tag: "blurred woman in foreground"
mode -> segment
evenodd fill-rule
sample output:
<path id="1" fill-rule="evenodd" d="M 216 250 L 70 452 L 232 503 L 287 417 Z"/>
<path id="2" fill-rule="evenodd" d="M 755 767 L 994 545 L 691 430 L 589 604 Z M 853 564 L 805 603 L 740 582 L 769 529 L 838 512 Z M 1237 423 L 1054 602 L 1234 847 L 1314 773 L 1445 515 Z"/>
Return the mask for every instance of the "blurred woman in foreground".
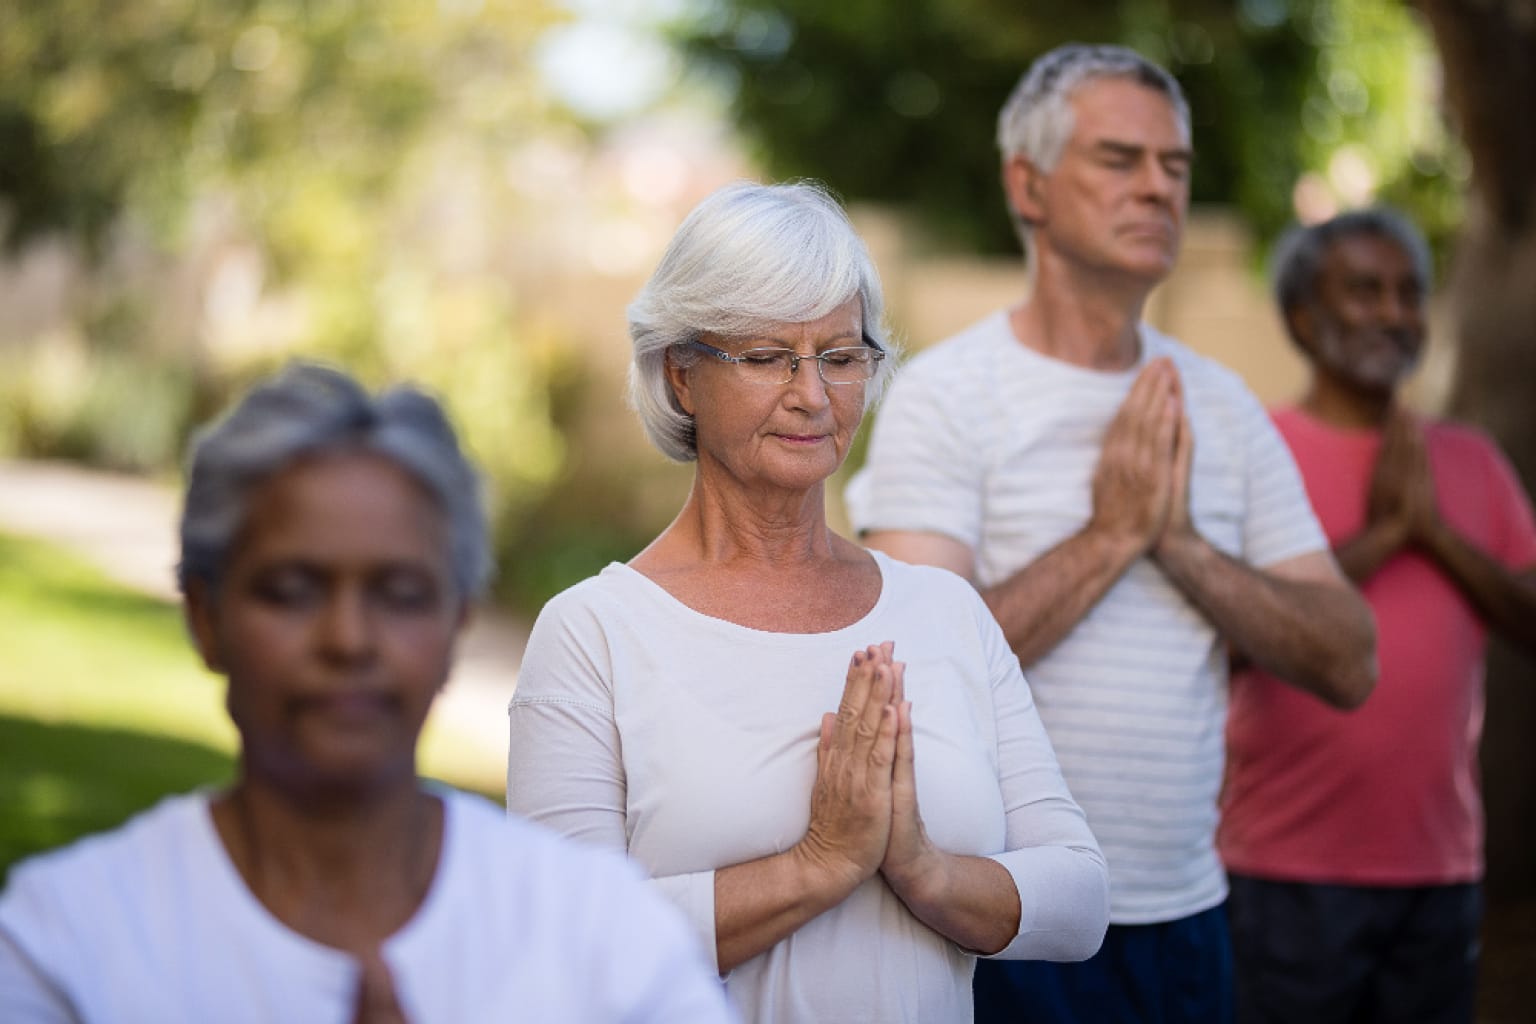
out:
<path id="1" fill-rule="evenodd" d="M 632 398 L 652 439 L 670 458 L 697 463 L 692 493 L 676 519 L 645 551 L 554 598 L 536 621 L 512 703 L 508 806 L 567 833 L 635 856 L 695 923 L 743 1016 L 753 1021 L 969 1022 L 974 957 L 1084 959 L 1097 949 L 1107 925 L 1107 873 L 1098 846 L 1063 781 L 1016 659 L 977 592 L 953 573 L 899 563 L 836 535 L 825 521 L 824 484 L 843 462 L 867 404 L 890 370 L 879 283 L 865 248 L 835 201 L 813 187 L 740 184 L 714 193 L 689 215 L 630 311 Z"/>
<path id="2" fill-rule="evenodd" d="M 373 398 L 340 372 L 301 365 L 256 389 L 194 443 L 182 525 L 180 578 L 192 637 L 207 666 L 228 679 L 227 705 L 242 740 L 238 779 L 229 791 L 172 797 L 118 829 L 21 864 L 0 900 L 0 1019 L 7 1021 L 474 1021 L 500 1019 L 580 1021 L 717 1021 L 731 1019 L 717 983 L 683 922 L 616 857 L 596 855 L 504 814 L 486 800 L 420 782 L 415 767 L 416 742 L 431 703 L 448 678 L 456 639 L 491 570 L 476 478 L 437 403 L 419 392 L 400 388 Z"/>

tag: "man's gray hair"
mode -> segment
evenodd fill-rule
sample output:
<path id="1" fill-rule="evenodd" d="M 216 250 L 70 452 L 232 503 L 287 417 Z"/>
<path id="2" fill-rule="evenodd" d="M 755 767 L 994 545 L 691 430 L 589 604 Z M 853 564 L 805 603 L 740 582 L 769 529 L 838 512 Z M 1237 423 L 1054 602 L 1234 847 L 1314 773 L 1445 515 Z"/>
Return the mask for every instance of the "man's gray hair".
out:
<path id="1" fill-rule="evenodd" d="M 1431 255 L 1423 235 L 1409 219 L 1391 208 L 1379 206 L 1346 212 L 1321 223 L 1293 227 L 1277 242 L 1272 259 L 1275 298 L 1282 313 L 1313 304 L 1317 297 L 1321 267 L 1331 247 L 1344 238 L 1367 236 L 1384 239 L 1398 245 L 1412 260 L 1421 290 L 1428 293 L 1432 275 Z"/>
<path id="2" fill-rule="evenodd" d="M 1121 46 L 1072 43 L 1057 47 L 1036 59 L 1019 81 L 998 115 L 996 140 L 1003 162 L 1022 155 L 1043 174 L 1054 170 L 1074 129 L 1074 113 L 1069 101 L 1076 90 L 1088 82 L 1107 78 L 1129 80 L 1164 94 L 1187 134 L 1190 130 L 1190 111 L 1183 91 L 1171 74 L 1135 51 Z M 1030 252 L 1031 226 L 1020 218 L 1010 205 L 1010 213 L 1027 257 Z"/>
<path id="3" fill-rule="evenodd" d="M 1187 133 L 1191 125 L 1188 103 L 1178 82 L 1164 69 L 1133 50 L 1122 46 L 1069 43 L 1056 48 L 1036 59 L 1022 77 L 998 115 L 997 144 L 1003 160 L 1021 154 L 1043 172 L 1053 170 L 1075 125 L 1070 101 L 1074 92 L 1086 82 L 1107 78 L 1127 79 L 1166 95 Z"/>
<path id="4" fill-rule="evenodd" d="M 479 477 L 461 450 L 453 429 L 439 402 L 417 389 L 400 386 L 373 396 L 343 371 L 298 361 L 251 389 L 226 415 L 199 430 L 189 447 L 186 493 L 180 528 L 181 555 L 177 578 L 184 594 L 194 581 L 216 590 L 249 511 L 249 501 L 256 488 L 278 473 L 306 459 L 336 452 L 367 452 L 388 460 L 423 486 L 441 508 L 448 530 L 450 564 L 460 596 L 467 600 L 481 595 L 493 572 Z"/>
<path id="5" fill-rule="evenodd" d="M 769 185 L 737 181 L 708 195 L 682 222 L 655 271 L 627 309 L 634 354 L 629 377 L 629 398 L 653 444 L 670 459 L 684 463 L 698 458 L 693 419 L 682 410 L 666 376 L 667 359 L 686 368 L 700 357 L 696 351 L 680 347 L 704 334 L 749 338 L 782 324 L 809 322 L 823 317 L 854 296 L 860 300 L 864 335 L 887 354 L 864 393 L 871 405 L 891 375 L 895 355 L 884 322 L 884 302 L 877 269 L 839 202 L 823 187 L 811 181 Z"/>

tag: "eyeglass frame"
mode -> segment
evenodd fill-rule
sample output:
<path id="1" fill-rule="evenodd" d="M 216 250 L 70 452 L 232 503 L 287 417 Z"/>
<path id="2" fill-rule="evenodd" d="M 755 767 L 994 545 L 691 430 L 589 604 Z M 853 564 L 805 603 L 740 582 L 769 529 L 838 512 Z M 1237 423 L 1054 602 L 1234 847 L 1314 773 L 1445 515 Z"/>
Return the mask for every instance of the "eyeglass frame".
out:
<path id="1" fill-rule="evenodd" d="M 811 360 L 817 362 L 817 374 L 821 381 L 828 386 L 838 386 L 867 383 L 875 377 L 880 362 L 886 358 L 887 352 L 865 332 L 861 332 L 862 345 L 838 346 L 817 354 L 803 355 L 786 346 L 759 346 L 745 350 L 741 356 L 734 356 L 721 349 L 694 338 L 682 343 L 686 347 L 714 356 L 720 361 L 740 365 L 745 362 L 746 352 L 784 352 L 790 354 L 790 377 L 768 386 L 782 386 L 793 382 L 801 362 Z M 832 353 L 866 347 L 874 351 L 870 362 L 873 368 L 869 376 L 860 380 L 842 381 L 830 381 L 824 375 L 825 357 Z M 766 380 L 752 382 L 767 384 Z"/>

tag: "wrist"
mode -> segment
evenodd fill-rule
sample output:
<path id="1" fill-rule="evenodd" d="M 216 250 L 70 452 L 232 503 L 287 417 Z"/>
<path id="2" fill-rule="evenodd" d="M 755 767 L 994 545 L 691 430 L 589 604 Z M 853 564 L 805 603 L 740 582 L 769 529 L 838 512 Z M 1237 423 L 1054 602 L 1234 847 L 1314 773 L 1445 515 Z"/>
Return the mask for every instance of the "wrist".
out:
<path id="1" fill-rule="evenodd" d="M 1151 551 L 1151 557 L 1165 568 L 1173 570 L 1193 562 L 1202 556 L 1207 547 L 1203 539 L 1190 523 L 1181 528 L 1167 531 L 1157 540 Z"/>
<path id="2" fill-rule="evenodd" d="M 1143 536 L 1104 524 L 1095 519 L 1091 519 L 1079 534 L 1099 552 L 1100 560 L 1120 568 L 1128 566 L 1148 551 L 1151 543 L 1151 538 Z"/>
<path id="3" fill-rule="evenodd" d="M 946 884 L 945 878 L 946 866 L 944 858 L 931 846 L 924 854 L 910 859 L 902 865 L 882 865 L 881 872 L 887 883 L 904 904 L 915 911 L 919 908 L 933 905 L 942 900 Z"/>
<path id="4" fill-rule="evenodd" d="M 852 861 L 826 850 L 809 834 L 786 852 L 794 869 L 797 890 L 803 893 L 818 912 L 841 903 L 871 873 L 862 873 Z"/>

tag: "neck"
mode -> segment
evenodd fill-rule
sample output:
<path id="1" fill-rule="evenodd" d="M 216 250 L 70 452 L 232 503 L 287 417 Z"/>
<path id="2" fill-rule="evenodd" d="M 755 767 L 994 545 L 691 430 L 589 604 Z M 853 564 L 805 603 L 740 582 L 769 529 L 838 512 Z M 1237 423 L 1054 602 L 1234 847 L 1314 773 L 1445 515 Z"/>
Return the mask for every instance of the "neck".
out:
<path id="1" fill-rule="evenodd" d="M 1395 401 L 1394 392 L 1371 392 L 1345 386 L 1324 375 L 1315 373 L 1300 403 L 1302 409 L 1319 421 L 1344 429 L 1370 429 L 1382 427 L 1389 417 Z"/>
<path id="2" fill-rule="evenodd" d="M 730 483 L 716 482 L 702 466 L 691 492 L 672 529 L 680 530 L 695 546 L 695 551 L 706 564 L 753 563 L 783 567 L 820 562 L 832 556 L 833 536 L 824 516 L 824 484 L 819 483 L 805 492 L 767 491 L 749 492 Z"/>
<path id="3" fill-rule="evenodd" d="M 357 950 L 371 948 L 405 923 L 420 905 L 435 874 L 442 838 L 442 804 L 414 784 L 358 799 L 306 795 L 296 798 L 280 789 L 246 777 L 213 805 L 214 824 L 231 858 L 250 890 L 274 915 L 295 930 L 335 947 Z"/>
<path id="4" fill-rule="evenodd" d="M 1010 311 L 1010 324 L 1016 338 L 1025 345 L 1046 356 L 1089 369 L 1105 371 L 1124 370 L 1134 365 L 1142 353 L 1139 331 L 1140 307 L 1131 309 L 1109 304 L 1098 306 L 1080 305 L 1035 293 Z"/>
<path id="5" fill-rule="evenodd" d="M 1086 368 L 1109 371 L 1126 369 L 1134 365 L 1141 353 L 1138 326 L 1151 285 L 1141 282 L 1118 279 L 1111 281 L 1091 279 L 1070 272 L 1058 261 L 1043 259 L 1038 262 L 1030 295 L 1010 312 L 1010 323 L 1018 340 L 1045 355 Z"/>

